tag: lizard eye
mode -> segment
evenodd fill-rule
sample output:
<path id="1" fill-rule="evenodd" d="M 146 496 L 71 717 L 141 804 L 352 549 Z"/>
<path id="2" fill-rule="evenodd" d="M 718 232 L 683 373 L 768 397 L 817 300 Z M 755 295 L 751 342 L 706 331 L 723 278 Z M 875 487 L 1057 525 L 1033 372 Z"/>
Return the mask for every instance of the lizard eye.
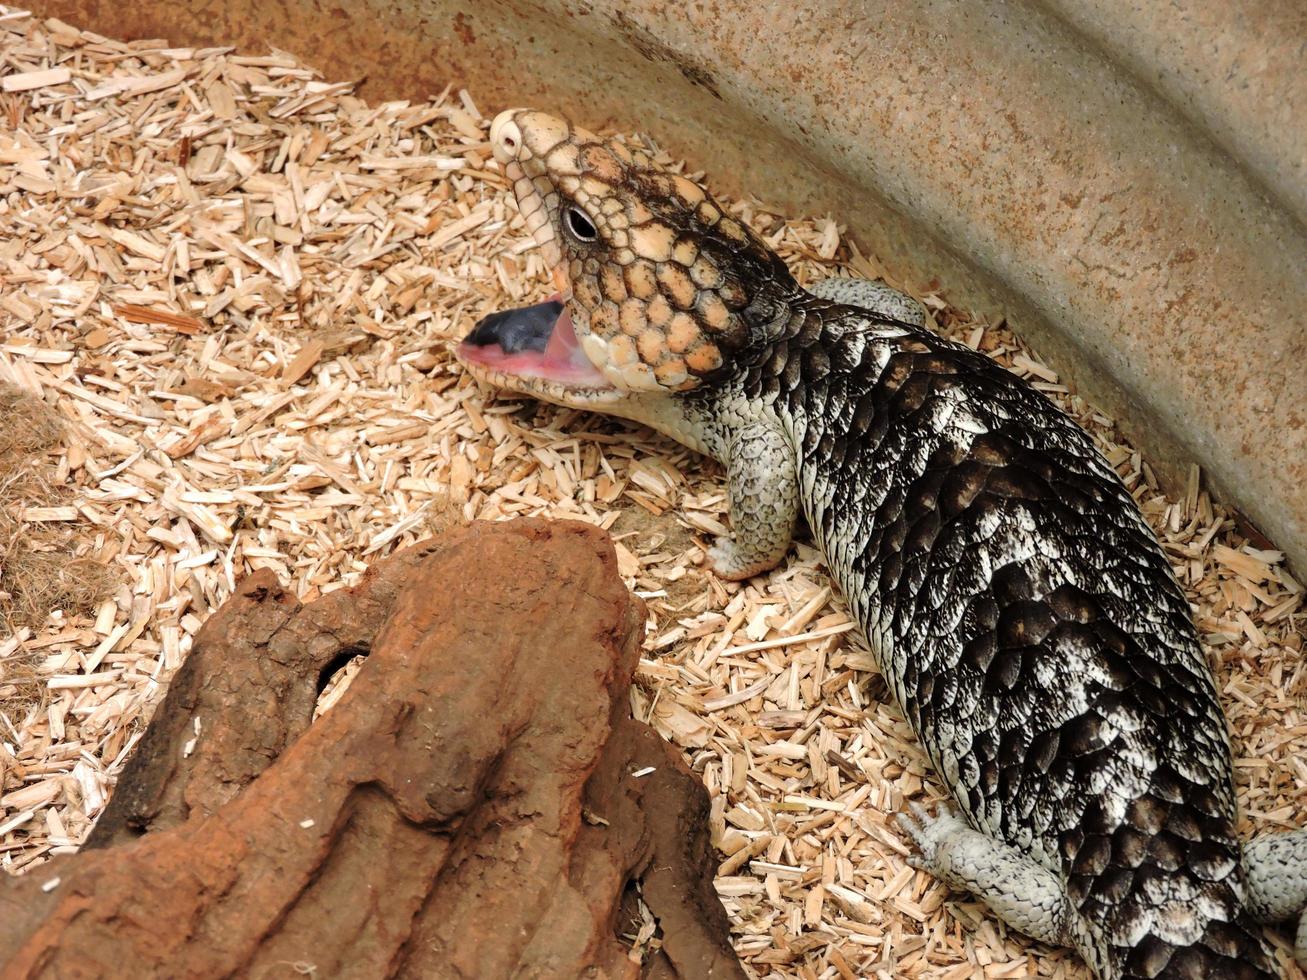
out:
<path id="1" fill-rule="evenodd" d="M 597 231 L 594 225 L 585 212 L 575 205 L 570 205 L 563 211 L 563 222 L 570 235 L 580 242 L 594 242 L 597 238 Z"/>

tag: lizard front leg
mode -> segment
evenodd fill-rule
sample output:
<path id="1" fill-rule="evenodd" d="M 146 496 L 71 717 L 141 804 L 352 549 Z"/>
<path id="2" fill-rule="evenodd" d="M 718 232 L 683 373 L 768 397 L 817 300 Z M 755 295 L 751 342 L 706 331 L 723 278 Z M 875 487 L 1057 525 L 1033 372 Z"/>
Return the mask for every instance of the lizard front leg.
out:
<path id="1" fill-rule="evenodd" d="M 765 420 L 745 426 L 730 443 L 727 460 L 729 507 L 734 532 L 716 539 L 708 554 L 714 571 L 723 578 L 738 581 L 771 569 L 780 562 L 789 548 L 799 511 L 799 499 L 794 450 L 777 427 Z"/>

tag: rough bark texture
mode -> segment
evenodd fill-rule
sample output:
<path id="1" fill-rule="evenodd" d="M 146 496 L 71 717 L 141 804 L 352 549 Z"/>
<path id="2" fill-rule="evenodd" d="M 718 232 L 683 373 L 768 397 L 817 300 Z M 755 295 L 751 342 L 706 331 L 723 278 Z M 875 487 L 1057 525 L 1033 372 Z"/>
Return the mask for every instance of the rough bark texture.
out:
<path id="1" fill-rule="evenodd" d="M 742 977 L 712 885 L 706 794 L 672 749 L 630 716 L 627 691 L 638 655 L 644 612 L 621 583 L 607 536 L 585 524 L 521 521 L 472 527 L 407 550 L 378 565 L 359 586 L 303 606 L 264 572 L 251 576 L 207 625 L 128 768 L 87 849 L 0 885 L 0 956 L 5 976 L 280 976 L 309 970 L 330 977 L 667 976 Z M 660 924 L 663 948 L 637 964 L 618 935 L 636 929 L 620 912 L 636 887 Z M 333 666 L 359 651 L 370 656 L 332 711 L 310 724 L 315 695 Z"/>

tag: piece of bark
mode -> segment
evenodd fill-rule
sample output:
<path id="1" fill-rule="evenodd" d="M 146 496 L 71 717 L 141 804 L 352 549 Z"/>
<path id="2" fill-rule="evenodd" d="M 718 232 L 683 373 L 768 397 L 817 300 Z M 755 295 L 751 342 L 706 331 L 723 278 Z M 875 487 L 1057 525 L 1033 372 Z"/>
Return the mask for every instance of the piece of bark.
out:
<path id="1" fill-rule="evenodd" d="M 743 977 L 712 884 L 706 793 L 675 751 L 630 717 L 628 690 L 643 634 L 643 607 L 623 588 L 607 535 L 584 524 L 518 521 L 476 525 L 394 556 L 358 586 L 302 607 L 265 576 L 252 576 L 204 632 L 116 793 L 127 797 L 94 849 L 59 858 L 0 887 L 0 956 L 5 976 L 289 976 L 376 977 L 621 976 Z M 661 927 L 661 950 L 636 963 L 617 934 L 635 930 L 619 918 L 625 891 L 636 886 Z M 355 651 L 371 652 L 341 701 L 315 723 L 308 722 L 322 673 Z"/>
<path id="2" fill-rule="evenodd" d="M 209 815 L 262 773 L 310 724 L 316 699 L 333 671 L 355 655 L 367 652 L 399 593 L 418 567 L 441 548 L 440 541 L 427 541 L 411 547 L 368 569 L 360 583 L 304 606 L 267 570 L 257 571 L 240 582 L 235 593 L 201 628 L 189 655 L 172 680 L 166 696 L 119 779 L 118 786 L 85 843 L 88 848 L 103 847 L 184 822 L 193 810 Z"/>

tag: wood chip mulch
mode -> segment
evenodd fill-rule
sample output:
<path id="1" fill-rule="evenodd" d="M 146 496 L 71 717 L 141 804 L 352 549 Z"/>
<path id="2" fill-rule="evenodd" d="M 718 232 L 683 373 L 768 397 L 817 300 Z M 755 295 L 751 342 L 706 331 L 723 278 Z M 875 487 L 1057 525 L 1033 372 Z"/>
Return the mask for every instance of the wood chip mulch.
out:
<path id="1" fill-rule="evenodd" d="M 647 599 L 651 626 L 632 707 L 682 748 L 713 796 L 713 834 L 725 854 L 716 886 L 731 915 L 739 954 L 758 977 L 1087 977 L 1076 956 L 1009 933 L 978 904 L 911 869 L 892 816 L 909 800 L 944 796 L 902 717 L 891 705 L 814 550 L 801 544 L 779 570 L 743 585 L 723 583 L 704 571 L 704 546 L 728 521 L 721 469 L 643 428 L 494 395 L 475 386 L 452 362 L 450 346 L 484 312 L 544 296 L 552 288 L 487 145 L 488 119 L 468 92 L 446 91 L 426 102 L 370 105 L 287 56 L 119 42 L 0 6 L 0 379 L 39 397 L 63 420 L 67 435 L 49 457 L 69 499 L 19 516 L 29 523 L 64 522 L 76 530 L 75 556 L 105 562 L 121 586 L 89 615 L 59 609 L 43 624 L 0 637 L 0 864 L 18 874 L 79 845 L 201 622 L 251 570 L 269 566 L 307 600 L 353 582 L 369 562 L 453 522 L 535 515 L 585 520 L 612 530 L 627 583 Z M 953 307 L 924 284 L 896 283 L 924 300 L 938 327 L 1031 380 L 1092 433 L 1158 532 L 1192 603 L 1230 715 L 1245 833 L 1297 827 L 1307 806 L 1303 590 L 1273 549 L 1250 542 L 1233 514 L 1202 491 L 1196 469 L 1182 497 L 1164 495 L 1145 461 L 1003 326 Z M 755 200 L 731 203 L 809 281 L 839 272 L 885 276 L 876 258 L 860 255 L 831 219 L 788 219 Z"/>

